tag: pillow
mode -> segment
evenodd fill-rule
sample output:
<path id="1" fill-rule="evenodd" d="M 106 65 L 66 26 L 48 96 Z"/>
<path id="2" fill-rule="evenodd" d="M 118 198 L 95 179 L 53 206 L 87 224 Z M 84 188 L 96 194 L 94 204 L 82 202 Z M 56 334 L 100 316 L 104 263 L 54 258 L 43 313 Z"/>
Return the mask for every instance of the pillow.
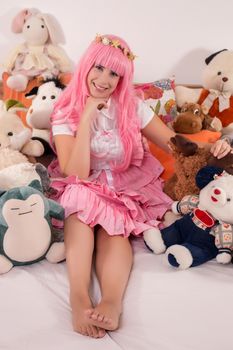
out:
<path id="1" fill-rule="evenodd" d="M 173 174 L 174 172 L 174 159 L 171 154 L 169 154 L 164 151 L 156 145 L 150 142 L 149 143 L 149 147 L 151 152 L 160 162 L 164 168 L 164 172 L 163 172 L 161 177 L 165 180 L 169 179 Z M 201 141 L 199 142 L 213 143 L 217 141 L 221 136 L 221 133 L 207 130 L 201 130 L 201 131 L 195 134 L 184 134 L 182 135 L 190 139 L 191 141 L 196 142 Z"/>
<path id="2" fill-rule="evenodd" d="M 176 116 L 177 112 L 175 94 L 175 83 L 174 78 L 163 79 L 159 80 L 149 83 L 136 84 L 134 85 L 136 92 L 139 97 L 143 98 L 146 104 L 153 110 L 155 114 L 157 114 L 164 123 L 167 124 L 173 121 Z"/>

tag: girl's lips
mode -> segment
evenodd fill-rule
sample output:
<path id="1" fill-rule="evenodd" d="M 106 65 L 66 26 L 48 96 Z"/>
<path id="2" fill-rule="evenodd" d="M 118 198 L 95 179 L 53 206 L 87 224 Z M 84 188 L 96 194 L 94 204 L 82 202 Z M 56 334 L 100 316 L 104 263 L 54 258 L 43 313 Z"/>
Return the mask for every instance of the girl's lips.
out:
<path id="1" fill-rule="evenodd" d="M 104 91 L 108 88 L 105 87 L 102 87 L 98 85 L 93 82 L 94 87 L 98 90 L 100 91 Z"/>

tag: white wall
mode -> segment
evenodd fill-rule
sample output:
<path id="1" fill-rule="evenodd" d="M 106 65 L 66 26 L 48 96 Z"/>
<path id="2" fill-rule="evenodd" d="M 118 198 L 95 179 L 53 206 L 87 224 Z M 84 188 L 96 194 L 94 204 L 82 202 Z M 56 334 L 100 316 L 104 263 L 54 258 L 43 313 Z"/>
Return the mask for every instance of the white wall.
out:
<path id="1" fill-rule="evenodd" d="M 201 83 L 201 73 L 204 66 L 204 60 L 209 54 L 224 48 L 233 49 L 233 42 L 232 38 L 233 30 L 233 2 L 229 0 L 109 0 L 30 0 L 26 1 L 20 0 L 2 0 L 0 12 L 0 63 L 2 63 L 10 49 L 23 41 L 21 34 L 14 34 L 10 32 L 11 20 L 18 11 L 26 7 L 35 7 L 43 12 L 53 14 L 60 22 L 66 37 L 67 42 L 64 47 L 69 56 L 76 62 L 89 43 L 96 34 L 113 33 L 121 36 L 128 41 L 133 51 L 138 57 L 135 61 L 135 81 L 140 82 L 152 81 L 175 74 L 177 83 Z"/>

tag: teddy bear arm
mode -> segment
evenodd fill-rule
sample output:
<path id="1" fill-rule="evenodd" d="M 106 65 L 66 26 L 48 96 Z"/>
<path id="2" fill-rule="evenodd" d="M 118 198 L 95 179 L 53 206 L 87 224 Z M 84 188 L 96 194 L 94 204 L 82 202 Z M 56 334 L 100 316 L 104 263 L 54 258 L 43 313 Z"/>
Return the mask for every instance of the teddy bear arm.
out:
<path id="1" fill-rule="evenodd" d="M 40 157 L 44 152 L 44 147 L 42 143 L 40 141 L 36 140 L 29 140 L 23 147 L 21 150 L 22 153 L 29 156 Z"/>
<path id="2" fill-rule="evenodd" d="M 197 207 L 199 202 L 198 197 L 199 199 L 198 195 L 186 195 L 188 196 L 184 196 L 182 200 L 178 202 L 174 202 L 172 206 L 172 210 L 173 210 L 173 206 L 175 207 L 176 205 L 176 210 L 178 214 L 180 214 L 184 215 L 191 212 L 192 211 Z"/>
<path id="3" fill-rule="evenodd" d="M 233 248 L 233 225 L 230 225 L 226 224 L 227 228 L 227 232 L 224 226 L 226 225 L 224 223 L 218 225 L 214 228 L 211 230 L 211 234 L 213 234 L 215 238 L 215 244 L 218 249 L 219 253 L 227 252 L 229 249 L 229 254 Z"/>
<path id="4" fill-rule="evenodd" d="M 179 107 L 183 106 L 186 103 L 195 103 L 198 101 L 201 94 L 202 89 L 201 88 L 196 89 L 190 88 L 183 86 L 177 86 L 175 87 L 175 91 L 177 106 Z"/>
<path id="5" fill-rule="evenodd" d="M 71 70 L 71 64 L 70 60 L 63 49 L 60 47 L 53 45 L 49 45 L 47 48 L 49 56 L 53 59 L 57 61 L 59 71 L 63 72 L 67 72 Z"/>

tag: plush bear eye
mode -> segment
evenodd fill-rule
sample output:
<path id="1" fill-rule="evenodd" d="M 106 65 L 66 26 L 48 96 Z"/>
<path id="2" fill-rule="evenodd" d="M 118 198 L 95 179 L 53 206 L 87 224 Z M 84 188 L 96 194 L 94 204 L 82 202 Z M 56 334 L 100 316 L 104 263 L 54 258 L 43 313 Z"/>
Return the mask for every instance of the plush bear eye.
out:
<path id="1" fill-rule="evenodd" d="M 8 136 L 13 136 L 13 132 L 8 132 Z"/>
<path id="2" fill-rule="evenodd" d="M 41 28 L 44 28 L 44 25 L 41 25 Z"/>
<path id="3" fill-rule="evenodd" d="M 217 75 L 221 75 L 222 74 L 220 70 L 217 74 Z"/>
<path id="4" fill-rule="evenodd" d="M 227 198 L 227 202 L 230 202 L 231 200 L 231 198 Z"/>
<path id="5" fill-rule="evenodd" d="M 55 95 L 51 95 L 51 99 L 55 99 L 57 97 Z"/>
<path id="6" fill-rule="evenodd" d="M 198 115 L 199 113 L 199 109 L 196 109 L 193 111 L 194 115 Z"/>
<path id="7" fill-rule="evenodd" d="M 42 96 L 42 100 L 45 100 L 46 98 L 46 96 Z"/>
<path id="8" fill-rule="evenodd" d="M 30 25 L 27 25 L 28 30 L 30 27 Z"/>

